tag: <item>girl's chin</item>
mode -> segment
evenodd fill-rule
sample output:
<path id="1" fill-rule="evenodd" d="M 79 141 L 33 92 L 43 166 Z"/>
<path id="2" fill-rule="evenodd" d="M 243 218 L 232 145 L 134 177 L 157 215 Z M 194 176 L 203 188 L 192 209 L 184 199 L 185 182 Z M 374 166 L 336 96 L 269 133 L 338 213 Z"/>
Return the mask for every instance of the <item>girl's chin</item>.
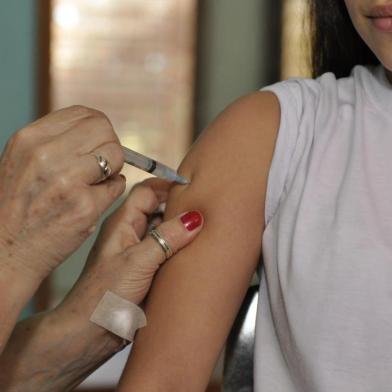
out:
<path id="1" fill-rule="evenodd" d="M 385 71 L 385 75 L 386 73 L 387 78 L 392 85 L 392 64 L 385 64 L 383 61 L 382 65 Z"/>
<path id="2" fill-rule="evenodd" d="M 388 80 L 389 80 L 390 84 L 392 84 L 392 71 L 385 68 L 386 75 Z"/>
<path id="3" fill-rule="evenodd" d="M 387 72 L 392 72 L 392 46 L 390 49 L 387 47 L 391 46 L 389 44 L 386 48 L 385 45 L 382 49 L 377 52 L 373 51 L 378 59 L 384 68 Z M 388 51 L 385 50 L 388 49 Z"/>

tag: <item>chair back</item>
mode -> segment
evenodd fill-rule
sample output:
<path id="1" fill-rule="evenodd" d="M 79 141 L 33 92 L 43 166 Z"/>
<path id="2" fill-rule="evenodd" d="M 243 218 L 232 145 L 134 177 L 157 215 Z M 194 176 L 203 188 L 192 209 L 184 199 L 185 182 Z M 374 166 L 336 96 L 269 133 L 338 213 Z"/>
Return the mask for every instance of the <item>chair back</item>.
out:
<path id="1" fill-rule="evenodd" d="M 223 388 L 223 392 L 253 392 L 253 360 L 255 336 L 255 330 L 257 309 L 259 286 L 251 286 L 248 291 L 234 323 L 226 344 L 225 358 L 224 363 Z"/>

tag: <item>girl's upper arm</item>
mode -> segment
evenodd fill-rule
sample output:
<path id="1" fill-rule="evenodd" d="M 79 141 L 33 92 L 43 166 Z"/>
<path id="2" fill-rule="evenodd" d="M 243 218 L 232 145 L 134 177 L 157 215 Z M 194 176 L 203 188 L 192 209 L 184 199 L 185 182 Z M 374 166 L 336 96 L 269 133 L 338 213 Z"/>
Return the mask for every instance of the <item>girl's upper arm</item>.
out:
<path id="1" fill-rule="evenodd" d="M 264 222 L 264 206 L 268 173 L 274 149 L 280 118 L 280 105 L 275 95 L 268 92 L 258 92 L 240 99 L 229 107 L 206 129 L 187 155 L 180 168 L 180 173 L 193 181 L 187 186 L 175 186 L 170 195 L 166 214 L 167 219 L 179 213 L 195 209 L 201 211 L 205 219 L 204 228 L 195 241 L 172 258 L 161 268 L 155 280 L 146 305 L 148 325 L 139 332 L 120 384 L 120 391 L 189 391 L 204 391 L 217 358 L 221 350 L 259 260 Z"/>

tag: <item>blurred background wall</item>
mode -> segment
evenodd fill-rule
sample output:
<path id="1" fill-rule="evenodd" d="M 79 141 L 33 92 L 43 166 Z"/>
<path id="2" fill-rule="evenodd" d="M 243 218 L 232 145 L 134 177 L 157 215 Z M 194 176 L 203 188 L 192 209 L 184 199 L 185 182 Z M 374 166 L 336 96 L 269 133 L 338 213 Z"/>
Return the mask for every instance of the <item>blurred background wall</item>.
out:
<path id="1" fill-rule="evenodd" d="M 280 73 L 281 28 L 280 19 L 281 3 L 277 1 L 245 0 L 241 1 L 233 0 L 201 0 L 199 4 L 199 37 L 197 62 L 196 107 L 196 131 L 200 132 L 221 111 L 229 104 L 240 96 L 258 89 L 279 79 Z"/>
<path id="2" fill-rule="evenodd" d="M 108 0 L 91 0 L 85 1 L 53 0 L 50 79 L 51 85 L 52 107 L 56 108 L 75 103 L 80 103 L 98 108 L 108 114 L 124 144 L 173 166 L 178 165 L 193 139 L 228 105 L 240 96 L 280 79 L 280 3 L 263 0 L 184 0 L 181 18 L 185 23 L 179 23 L 175 7 L 167 4 L 179 4 L 172 0 L 154 0 L 150 3 L 158 5 L 152 10 L 143 5 L 143 0 L 119 0 L 116 6 L 94 6 L 95 3 L 109 4 Z M 56 303 L 67 292 L 78 275 L 94 239 L 93 237 L 52 275 L 52 302 Z M 117 31 L 107 21 L 105 29 L 101 27 L 109 11 L 116 25 L 127 22 L 132 28 L 125 26 Z M 133 169 L 125 168 L 129 184 L 146 176 Z M 145 20 L 139 28 L 132 18 L 135 13 L 140 21 L 143 11 Z M 176 30 L 160 22 L 167 17 L 169 26 L 177 25 Z M 71 8 L 70 4 L 84 4 L 79 8 Z M 128 17 L 117 19 L 118 12 L 125 16 L 128 11 Z M 191 119 L 190 123 L 185 119 L 190 113 Z M 151 31 L 142 30 L 146 25 Z M 126 70 L 132 69 L 130 76 Z M 100 26 L 96 31 L 94 26 Z"/>
<path id="3" fill-rule="evenodd" d="M 27 0 L 19 0 L 15 1 L 9 1 L 2 5 L 0 16 L 0 135 L 0 150 L 2 149 L 6 141 L 12 132 L 34 119 L 36 114 L 37 104 L 35 92 L 36 88 L 36 73 L 37 43 L 36 26 L 37 19 L 35 1 Z"/>
<path id="4" fill-rule="evenodd" d="M 0 14 L 0 152 L 14 131 L 35 119 L 37 114 L 36 87 L 37 66 L 36 62 L 37 56 L 37 18 L 35 2 L 30 0 L 20 0 L 16 1 L 10 1 L 7 5 L 2 7 Z M 32 312 L 33 302 L 23 312 L 21 317 L 25 317 Z"/>
<path id="5" fill-rule="evenodd" d="M 283 77 L 302 75 L 296 66 L 300 54 L 298 38 L 302 30 L 303 0 L 271 1 L 267 0 L 115 0 L 18 0 L 4 3 L 0 14 L 0 152 L 12 133 L 44 112 L 43 108 L 54 109 L 71 104 L 83 104 L 96 107 L 108 113 L 125 144 L 173 165 L 178 164 L 191 142 L 206 125 L 229 104 L 240 96 L 258 89 Z M 92 238 L 55 272 L 41 294 L 41 302 L 52 306 L 63 297 L 79 274 L 92 243 Z M 97 389 L 113 387 L 126 355 L 123 353 L 90 379 L 86 386 Z M 127 174 L 130 185 L 141 178 L 141 174 L 132 169 Z M 219 366 L 214 378 L 219 378 Z"/>

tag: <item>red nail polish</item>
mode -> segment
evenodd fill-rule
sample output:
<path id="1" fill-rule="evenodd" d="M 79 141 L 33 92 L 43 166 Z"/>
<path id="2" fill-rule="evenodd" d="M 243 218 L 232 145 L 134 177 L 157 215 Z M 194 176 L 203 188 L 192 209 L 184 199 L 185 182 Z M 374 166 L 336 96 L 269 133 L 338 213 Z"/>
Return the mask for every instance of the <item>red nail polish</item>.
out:
<path id="1" fill-rule="evenodd" d="M 181 216 L 181 220 L 185 227 L 188 231 L 192 231 L 199 227 L 202 223 L 203 222 L 203 218 L 201 214 L 199 212 L 195 211 L 191 211 Z"/>

